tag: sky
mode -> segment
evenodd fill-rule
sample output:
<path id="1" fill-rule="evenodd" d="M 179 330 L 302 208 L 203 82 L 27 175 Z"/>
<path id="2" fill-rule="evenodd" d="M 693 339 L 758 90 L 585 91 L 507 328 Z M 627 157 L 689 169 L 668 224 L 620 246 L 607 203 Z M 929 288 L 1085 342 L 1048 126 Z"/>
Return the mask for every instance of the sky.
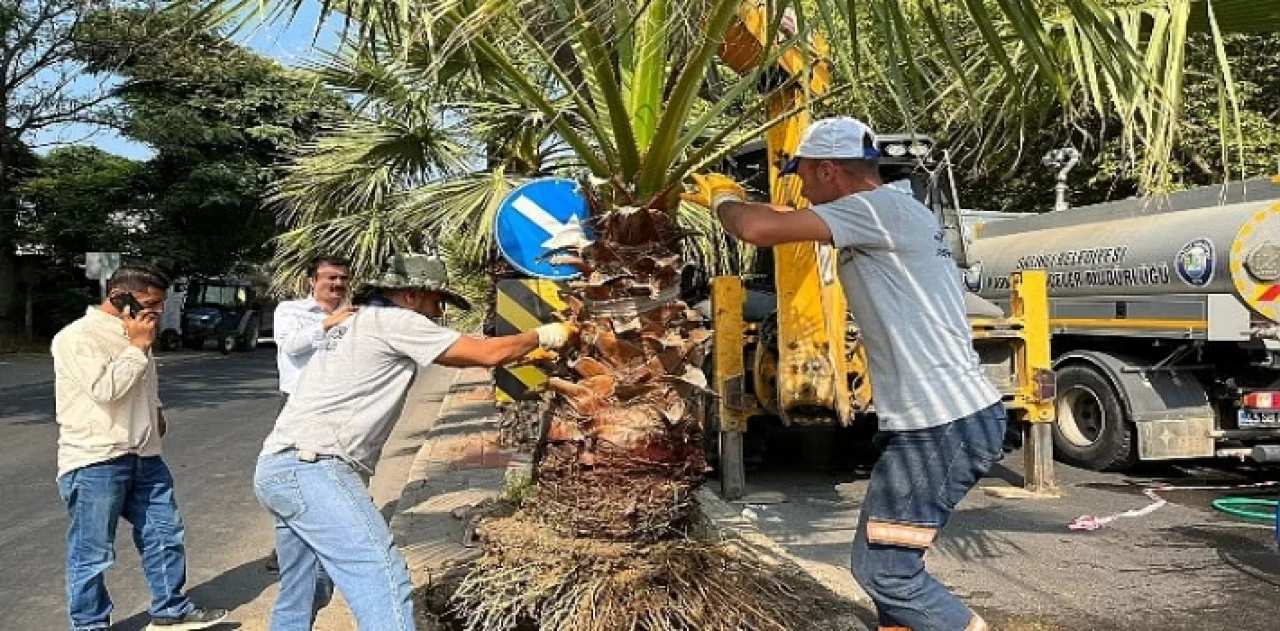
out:
<path id="1" fill-rule="evenodd" d="M 257 17 L 233 35 L 233 40 L 285 65 L 298 66 L 315 46 L 322 50 L 332 49 L 338 41 L 338 25 L 335 20 L 329 20 L 320 31 L 319 36 L 315 36 L 320 4 L 317 0 L 307 0 L 292 22 L 279 21 L 268 23 Z M 124 157 L 142 159 L 150 158 L 153 152 L 145 145 L 131 141 L 112 131 L 81 124 L 72 124 L 49 129 L 32 135 L 31 142 L 40 146 L 36 151 L 45 153 L 61 144 L 87 144 Z M 82 82 L 88 86 L 97 86 L 99 79 L 87 79 Z"/>

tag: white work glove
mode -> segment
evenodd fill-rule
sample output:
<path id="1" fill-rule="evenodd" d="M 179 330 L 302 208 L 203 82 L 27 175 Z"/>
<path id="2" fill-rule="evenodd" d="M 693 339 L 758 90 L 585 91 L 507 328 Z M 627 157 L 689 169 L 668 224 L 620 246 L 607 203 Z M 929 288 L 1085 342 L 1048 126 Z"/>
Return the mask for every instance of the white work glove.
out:
<path id="1" fill-rule="evenodd" d="M 535 329 L 538 337 L 539 347 L 549 350 L 554 350 L 564 346 L 576 332 L 576 328 L 569 324 L 563 323 L 554 323 L 540 326 Z"/>

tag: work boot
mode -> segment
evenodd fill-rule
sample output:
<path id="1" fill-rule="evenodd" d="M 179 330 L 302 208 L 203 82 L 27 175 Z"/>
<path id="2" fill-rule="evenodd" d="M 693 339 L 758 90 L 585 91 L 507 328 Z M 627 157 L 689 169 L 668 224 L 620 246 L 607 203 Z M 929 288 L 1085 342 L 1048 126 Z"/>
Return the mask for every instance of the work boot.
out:
<path id="1" fill-rule="evenodd" d="M 192 631 L 206 629 L 218 624 L 227 618 L 228 611 L 224 609 L 208 609 L 197 607 L 181 617 L 153 617 L 146 631 Z"/>

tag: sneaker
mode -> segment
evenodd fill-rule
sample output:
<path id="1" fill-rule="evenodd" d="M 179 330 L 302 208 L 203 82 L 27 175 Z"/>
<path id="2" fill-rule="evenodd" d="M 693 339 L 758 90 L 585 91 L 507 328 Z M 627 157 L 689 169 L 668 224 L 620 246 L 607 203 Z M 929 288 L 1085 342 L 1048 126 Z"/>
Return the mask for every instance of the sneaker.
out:
<path id="1" fill-rule="evenodd" d="M 224 609 L 208 609 L 197 607 L 181 617 L 153 617 L 146 631 L 192 631 L 206 629 L 218 624 L 227 618 L 228 611 Z"/>

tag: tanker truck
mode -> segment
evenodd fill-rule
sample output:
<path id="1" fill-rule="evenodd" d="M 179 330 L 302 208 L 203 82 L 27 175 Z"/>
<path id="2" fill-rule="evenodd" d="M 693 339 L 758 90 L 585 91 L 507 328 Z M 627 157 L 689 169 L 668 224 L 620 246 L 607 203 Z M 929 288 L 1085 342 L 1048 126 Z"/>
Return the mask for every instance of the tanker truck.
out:
<path id="1" fill-rule="evenodd" d="M 1204 188 L 1162 197 L 1105 203 L 998 221 L 989 219 L 974 226 L 965 283 L 986 299 L 1008 306 L 1010 272 L 1043 268 L 1048 274 L 1053 354 L 1057 383 L 1054 447 L 1059 460 L 1094 470 L 1122 470 L 1139 461 L 1216 457 L 1252 458 L 1265 463 L 1280 460 L 1280 181 L 1280 177 Z"/>

